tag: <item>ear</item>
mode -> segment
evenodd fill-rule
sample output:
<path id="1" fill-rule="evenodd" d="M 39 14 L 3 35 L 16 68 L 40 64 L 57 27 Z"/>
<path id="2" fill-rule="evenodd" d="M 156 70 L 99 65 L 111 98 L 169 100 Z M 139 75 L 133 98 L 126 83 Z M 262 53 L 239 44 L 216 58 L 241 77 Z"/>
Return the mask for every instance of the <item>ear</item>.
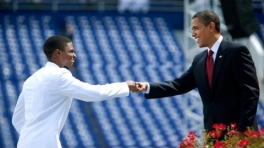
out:
<path id="1" fill-rule="evenodd" d="M 61 51 L 58 49 L 57 48 L 54 52 L 55 56 L 58 57 L 61 55 Z"/>
<path id="2" fill-rule="evenodd" d="M 215 30 L 215 23 L 214 22 L 210 22 L 209 24 L 210 28 L 210 31 Z"/>

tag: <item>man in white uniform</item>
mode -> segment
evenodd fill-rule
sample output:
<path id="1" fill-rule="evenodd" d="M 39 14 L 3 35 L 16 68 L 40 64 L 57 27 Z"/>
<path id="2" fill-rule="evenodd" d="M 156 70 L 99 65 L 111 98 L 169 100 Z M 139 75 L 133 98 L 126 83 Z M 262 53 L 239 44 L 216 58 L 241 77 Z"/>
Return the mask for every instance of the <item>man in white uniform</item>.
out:
<path id="1" fill-rule="evenodd" d="M 20 135 L 17 147 L 20 148 L 61 148 L 61 144 L 59 140 L 60 133 L 64 125 L 68 115 L 71 103 L 73 98 L 79 99 L 87 102 L 90 101 L 100 101 L 118 97 L 124 97 L 129 95 L 129 91 L 132 91 L 135 85 L 133 81 L 128 81 L 121 83 L 115 83 L 103 85 L 93 85 L 82 82 L 72 76 L 71 72 L 63 67 L 72 68 L 76 57 L 73 46 L 72 41 L 66 37 L 58 36 L 52 36 L 44 43 L 44 51 L 48 61 L 45 66 L 36 72 L 25 81 L 22 91 L 18 99 L 14 112 L 12 122 L 15 128 Z"/>

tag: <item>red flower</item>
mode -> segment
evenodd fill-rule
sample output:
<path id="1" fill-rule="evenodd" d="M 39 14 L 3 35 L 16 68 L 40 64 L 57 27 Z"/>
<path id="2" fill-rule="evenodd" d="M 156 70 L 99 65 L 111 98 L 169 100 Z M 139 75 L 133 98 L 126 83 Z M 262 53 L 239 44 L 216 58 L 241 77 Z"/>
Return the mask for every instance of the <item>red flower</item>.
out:
<path id="1" fill-rule="evenodd" d="M 213 126 L 214 130 L 210 131 L 206 131 L 206 129 L 203 133 L 203 140 L 205 140 L 201 143 L 199 143 L 199 139 L 197 139 L 196 134 L 195 132 L 191 132 L 189 133 L 187 138 L 183 140 L 179 147 L 177 148 L 208 148 L 224 148 L 228 147 L 241 148 L 252 147 L 250 146 L 257 147 L 263 147 L 264 145 L 264 128 L 258 131 L 253 131 L 253 130 L 249 128 L 243 133 L 247 135 L 242 139 L 239 136 L 238 132 L 236 128 L 236 124 L 232 123 L 227 129 L 226 126 L 222 124 L 214 124 Z M 224 140 L 220 140 L 219 138 L 224 130 L 228 131 L 227 132 L 225 137 Z"/>
<path id="2" fill-rule="evenodd" d="M 235 129 L 237 125 L 235 124 L 237 123 L 231 123 L 230 125 L 232 129 Z"/>
<path id="3" fill-rule="evenodd" d="M 209 136 L 211 136 L 213 138 L 218 138 L 222 135 L 222 131 L 216 130 L 211 131 L 209 132 Z"/>
<path id="4" fill-rule="evenodd" d="M 213 138 L 217 138 L 217 134 L 215 130 L 209 132 L 209 136 L 211 136 Z"/>
<path id="5" fill-rule="evenodd" d="M 218 129 L 221 130 L 225 130 L 226 128 L 227 127 L 223 124 L 219 124 Z"/>
<path id="6" fill-rule="evenodd" d="M 214 124 L 213 127 L 214 128 L 218 130 L 221 130 L 222 131 L 226 129 L 226 126 L 225 125 L 221 123 L 222 124 Z"/>
<path id="7" fill-rule="evenodd" d="M 243 147 L 248 145 L 249 143 L 249 141 L 247 140 L 240 140 L 238 143 L 239 146 Z"/>
<path id="8" fill-rule="evenodd" d="M 254 132 L 256 131 L 252 132 L 249 134 L 253 137 L 259 137 L 260 136 L 260 132 Z"/>
<path id="9" fill-rule="evenodd" d="M 213 124 L 212 128 L 213 128 L 217 129 L 219 124 Z"/>
<path id="10" fill-rule="evenodd" d="M 230 135 L 234 135 L 238 132 L 235 130 L 230 130 L 229 133 Z"/>
<path id="11" fill-rule="evenodd" d="M 196 133 L 191 131 L 188 135 L 188 137 L 190 140 L 191 141 L 195 141 L 196 139 Z"/>
<path id="12" fill-rule="evenodd" d="M 250 130 L 246 130 L 244 133 L 247 135 L 251 135 L 252 131 Z"/>
<path id="13" fill-rule="evenodd" d="M 188 139 L 184 139 L 178 148 L 194 148 L 194 144 L 190 141 Z"/>
<path id="14" fill-rule="evenodd" d="M 220 141 L 216 141 L 215 145 L 214 143 L 214 148 L 224 148 L 226 145 L 226 143 Z"/>

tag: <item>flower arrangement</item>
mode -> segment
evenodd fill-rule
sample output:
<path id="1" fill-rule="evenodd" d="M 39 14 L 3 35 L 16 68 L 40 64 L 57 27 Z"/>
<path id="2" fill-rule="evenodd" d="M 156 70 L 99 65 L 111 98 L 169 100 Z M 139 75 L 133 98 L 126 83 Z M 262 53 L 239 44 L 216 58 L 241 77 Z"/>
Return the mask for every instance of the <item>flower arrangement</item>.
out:
<path id="1" fill-rule="evenodd" d="M 203 131 L 203 139 L 199 141 L 195 132 L 190 132 L 187 137 L 187 138 L 183 139 L 183 140 L 178 148 L 264 148 L 264 128 L 258 131 L 255 131 L 249 128 L 244 132 L 241 134 L 245 135 L 243 137 L 239 136 L 239 133 L 236 128 L 236 125 L 237 124 L 233 123 L 229 126 L 227 126 L 223 124 L 214 124 L 213 126 L 213 130 L 209 132 L 205 131 Z M 221 136 L 225 136 L 222 139 Z"/>

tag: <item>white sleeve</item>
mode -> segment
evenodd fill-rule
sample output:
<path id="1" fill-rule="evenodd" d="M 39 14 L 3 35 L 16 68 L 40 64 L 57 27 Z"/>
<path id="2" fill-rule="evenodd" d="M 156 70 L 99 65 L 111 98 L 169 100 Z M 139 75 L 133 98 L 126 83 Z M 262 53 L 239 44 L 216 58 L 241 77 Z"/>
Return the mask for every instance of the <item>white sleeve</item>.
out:
<path id="1" fill-rule="evenodd" d="M 12 121 L 13 126 L 14 126 L 18 133 L 20 133 L 21 130 L 25 123 L 25 108 L 24 101 L 23 90 L 19 96 L 15 109 L 13 114 Z"/>
<path id="2" fill-rule="evenodd" d="M 58 83 L 60 92 L 64 95 L 67 96 L 89 102 L 90 101 L 100 101 L 118 97 L 125 97 L 129 95 L 129 90 L 128 86 L 126 82 L 118 83 L 114 83 L 103 85 L 93 85 L 83 82 L 79 81 L 78 79 L 74 78 L 70 72 L 63 72 Z"/>

